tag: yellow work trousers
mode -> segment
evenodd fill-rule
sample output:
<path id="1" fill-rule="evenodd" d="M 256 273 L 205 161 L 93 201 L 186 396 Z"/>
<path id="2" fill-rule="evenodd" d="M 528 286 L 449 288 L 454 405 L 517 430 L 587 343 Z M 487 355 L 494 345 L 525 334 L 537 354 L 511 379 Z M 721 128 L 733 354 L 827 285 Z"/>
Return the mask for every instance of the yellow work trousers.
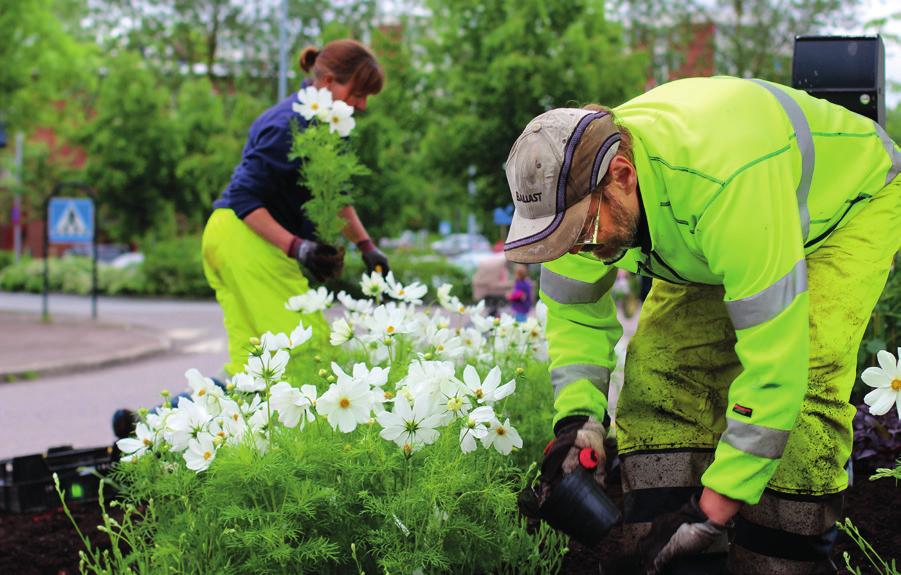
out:
<path id="1" fill-rule="evenodd" d="M 320 348 L 328 339 L 328 325 L 321 313 L 303 315 L 286 309 L 285 304 L 290 297 L 304 293 L 309 289 L 308 280 L 301 272 L 296 260 L 285 255 L 279 248 L 260 237 L 229 209 L 217 209 L 212 214 L 203 232 L 202 249 L 205 275 L 223 311 L 225 328 L 228 334 L 229 360 L 224 369 L 230 376 L 242 371 L 247 359 L 250 338 L 260 336 L 267 331 L 290 334 L 302 319 L 304 326 L 313 326 L 313 338 L 302 349 Z"/>

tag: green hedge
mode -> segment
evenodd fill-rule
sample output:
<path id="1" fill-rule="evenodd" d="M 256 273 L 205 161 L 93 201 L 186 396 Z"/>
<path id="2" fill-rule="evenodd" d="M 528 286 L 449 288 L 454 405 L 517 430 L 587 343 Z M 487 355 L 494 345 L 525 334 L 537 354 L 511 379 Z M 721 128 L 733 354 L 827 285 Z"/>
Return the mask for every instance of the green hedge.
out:
<path id="1" fill-rule="evenodd" d="M 114 268 L 101 264 L 98 268 L 98 292 L 107 295 L 134 295 L 200 298 L 209 298 L 214 295 L 203 274 L 200 236 L 189 236 L 152 243 L 145 247 L 145 259 L 143 264 L 124 268 Z M 439 257 L 401 252 L 388 255 L 394 272 L 402 283 L 421 282 L 430 288 L 430 295 L 434 298 L 435 288 L 444 283 L 455 285 L 453 293 L 466 302 L 471 300 L 471 282 L 463 270 Z M 77 256 L 50 259 L 50 291 L 77 294 L 89 294 L 91 287 L 91 258 Z M 18 263 L 3 267 L 5 252 L 0 252 L 0 290 L 39 293 L 43 290 L 43 260 L 24 258 Z M 328 284 L 335 291 L 344 290 L 356 297 L 362 297 L 358 283 L 365 268 L 358 252 L 353 250 L 346 255 L 344 273 L 341 278 Z"/>

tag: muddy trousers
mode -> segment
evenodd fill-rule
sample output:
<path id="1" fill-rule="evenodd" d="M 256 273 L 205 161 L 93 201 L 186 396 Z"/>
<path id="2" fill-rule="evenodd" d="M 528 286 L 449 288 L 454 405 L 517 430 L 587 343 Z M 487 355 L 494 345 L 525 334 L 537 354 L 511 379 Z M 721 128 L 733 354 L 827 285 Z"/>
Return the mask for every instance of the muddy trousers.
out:
<path id="1" fill-rule="evenodd" d="M 329 327 L 321 313 L 302 315 L 284 308 L 288 298 L 308 291 L 308 281 L 301 272 L 296 260 L 287 256 L 279 249 L 259 236 L 229 209 L 217 209 L 212 214 L 203 232 L 202 245 L 204 273 L 223 311 L 225 328 L 228 334 L 229 361 L 224 368 L 229 377 L 242 371 L 247 360 L 250 337 L 258 337 L 268 331 L 290 333 L 302 319 L 304 326 L 313 326 L 313 338 L 310 344 L 300 349 L 323 348 L 328 342 Z"/>
<path id="2" fill-rule="evenodd" d="M 728 547 L 729 572 L 739 574 L 807 574 L 835 572 L 829 557 L 836 534 L 835 523 L 841 517 L 842 492 L 847 488 L 846 466 L 852 449 L 852 422 L 855 410 L 848 400 L 857 375 L 857 351 L 872 311 L 882 291 L 901 237 L 901 180 L 897 180 L 878 193 L 865 208 L 807 258 L 810 311 L 810 351 L 807 394 L 780 463 L 758 505 L 745 505 L 736 519 L 735 538 Z M 626 544 L 635 545 L 647 532 L 655 517 L 677 509 L 702 488 L 700 478 L 712 459 L 715 446 L 725 427 L 728 385 L 742 369 L 734 349 L 735 333 L 723 303 L 722 286 L 681 285 L 656 281 L 643 307 L 637 331 L 630 342 L 626 356 L 624 386 L 618 400 L 616 422 L 623 477 Z"/>

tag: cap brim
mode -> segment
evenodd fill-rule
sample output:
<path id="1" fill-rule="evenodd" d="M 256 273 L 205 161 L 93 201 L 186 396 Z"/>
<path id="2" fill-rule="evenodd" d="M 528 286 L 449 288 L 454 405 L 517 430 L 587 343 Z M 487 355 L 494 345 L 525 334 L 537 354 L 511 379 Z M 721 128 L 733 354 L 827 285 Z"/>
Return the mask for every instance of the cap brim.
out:
<path id="1" fill-rule="evenodd" d="M 505 254 L 508 260 L 518 263 L 540 263 L 555 260 L 568 252 L 578 239 L 587 216 L 591 201 L 590 194 L 566 210 L 561 221 L 555 230 L 546 236 L 531 243 L 508 249 L 506 246 L 531 236 L 538 235 L 553 223 L 554 216 L 544 218 L 532 219 L 522 218 L 518 213 L 514 213 L 505 245 Z"/>

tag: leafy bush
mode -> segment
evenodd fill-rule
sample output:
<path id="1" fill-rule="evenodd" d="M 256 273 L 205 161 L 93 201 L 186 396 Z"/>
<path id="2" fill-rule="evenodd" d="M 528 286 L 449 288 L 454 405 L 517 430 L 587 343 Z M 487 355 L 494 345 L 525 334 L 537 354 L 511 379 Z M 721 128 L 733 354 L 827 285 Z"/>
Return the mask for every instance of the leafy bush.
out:
<path id="1" fill-rule="evenodd" d="M 160 241 L 146 248 L 143 273 L 146 284 L 145 294 L 164 295 L 186 297 L 210 297 L 213 293 L 203 273 L 201 249 L 201 241 L 199 236 L 188 236 L 180 238 Z"/>
<path id="2" fill-rule="evenodd" d="M 854 445 L 852 455 L 856 470 L 863 472 L 871 472 L 880 467 L 886 467 L 892 464 L 901 452 L 901 422 L 898 417 L 897 410 L 893 408 L 883 415 L 875 416 L 869 413 L 869 407 L 865 405 L 859 405 L 853 421 L 854 437 Z"/>
<path id="3" fill-rule="evenodd" d="M 9 266 L 13 264 L 14 260 L 14 254 L 12 251 L 0 250 L 0 271 Z"/>
<path id="4" fill-rule="evenodd" d="M 874 309 L 858 352 L 858 365 L 874 365 L 876 361 L 876 355 L 878 351 L 894 347 L 901 339 L 901 276 L 896 267 L 890 273 L 885 287 Z M 852 392 L 852 398 L 855 402 L 859 402 L 868 389 L 859 379 Z"/>
<path id="5" fill-rule="evenodd" d="M 381 297 L 399 296 L 406 302 L 380 305 L 341 298 L 347 307 L 341 320 L 352 326 L 350 333 L 336 326 L 331 339 L 337 346 L 313 347 L 318 340 L 301 326 L 290 335 L 266 333 L 253 345 L 244 374 L 235 374 L 225 392 L 194 370 L 186 373 L 192 396 L 180 399 L 176 408 L 143 413 L 136 437 L 116 442 L 125 455 L 111 477 L 120 494 L 124 517 L 115 523 L 107 513 L 104 520 L 113 551 L 97 554 L 87 541 L 82 557 L 86 571 L 154 573 L 556 573 L 566 552 L 564 537 L 545 526 L 530 531 L 517 511 L 516 496 L 528 480 L 551 424 L 552 394 L 545 361 L 541 319 L 518 324 L 511 317 L 485 318 L 479 305 L 457 313 L 461 303 L 444 291 L 438 298 L 451 316 L 434 309 L 425 314 L 413 304 L 425 294 L 423 286 L 386 282 Z M 322 289 L 289 300 L 288 307 L 307 314 L 323 309 L 334 297 Z M 454 323 L 472 322 L 471 327 L 449 328 Z M 520 443 L 513 425 L 524 431 Z M 351 416 L 353 427 L 338 422 Z"/>

